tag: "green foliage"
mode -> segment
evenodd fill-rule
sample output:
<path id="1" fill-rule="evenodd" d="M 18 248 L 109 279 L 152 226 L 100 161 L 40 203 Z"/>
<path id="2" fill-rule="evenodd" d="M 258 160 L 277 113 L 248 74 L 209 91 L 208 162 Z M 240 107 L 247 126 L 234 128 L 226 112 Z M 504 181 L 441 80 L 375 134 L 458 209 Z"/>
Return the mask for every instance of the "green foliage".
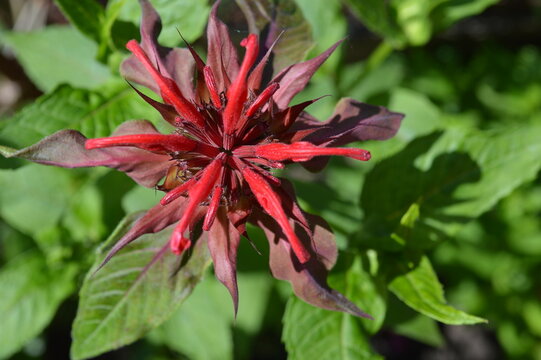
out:
<path id="1" fill-rule="evenodd" d="M 361 0 L 345 0 L 358 17 L 372 30 L 394 46 L 399 48 L 409 45 L 419 46 L 427 43 L 435 31 L 439 31 L 448 27 L 459 20 L 479 13 L 491 5 L 495 4 L 499 0 L 439 0 L 435 1 L 425 0 L 401 0 L 383 1 L 373 0 L 369 1 Z"/>
<path id="2" fill-rule="evenodd" d="M 210 8 L 208 2 L 204 0 L 184 0 L 180 1 L 158 0 L 151 0 L 151 2 L 162 18 L 163 29 L 158 42 L 167 46 L 176 46 L 182 42 L 178 32 L 189 42 L 193 42 L 202 35 L 205 28 Z M 138 3 L 136 1 L 116 0 L 109 3 L 108 8 L 112 8 L 118 4 L 121 9 L 118 13 L 118 19 L 123 21 L 135 23 L 138 27 L 140 21 L 141 13 Z"/>
<path id="3" fill-rule="evenodd" d="M 66 83 L 76 87 L 87 88 L 94 88 L 106 82 L 110 76 L 108 69 L 103 65 L 93 59 L 97 50 L 96 44 L 79 33 L 76 29 L 66 26 L 51 26 L 35 32 L 8 32 L 0 33 L 0 39 L 14 51 L 18 59 L 24 67 L 27 74 L 42 91 L 52 91 L 58 84 Z M 51 46 L 55 46 L 52 52 Z"/>
<path id="4" fill-rule="evenodd" d="M 172 351 L 190 359 L 256 359 L 262 350 L 277 358 L 283 357 L 280 338 L 290 359 L 381 359 L 371 345 L 390 334 L 398 334 L 438 348 L 446 342 L 446 326 L 485 323 L 482 328 L 494 335 L 506 359 L 541 359 L 541 308 L 539 302 L 541 251 L 541 156 L 541 67 L 541 52 L 536 45 L 514 45 L 511 50 L 498 41 L 462 43 L 449 32 L 443 43 L 437 34 L 495 4 L 497 0 L 354 0 L 310 1 L 224 0 L 218 14 L 234 24 L 233 39 L 245 36 L 242 15 L 247 15 L 249 30 L 264 33 L 273 13 L 284 33 L 276 48 L 283 61 L 275 64 L 275 69 L 321 52 L 340 38 L 348 38 L 294 103 L 330 94 L 307 109 L 322 120 L 331 114 L 337 98 L 348 96 L 407 114 L 399 133 L 390 141 L 359 144 L 374 155 L 368 164 L 334 158 L 323 174 L 313 176 L 294 166 L 284 174 L 293 181 L 302 209 L 325 217 L 336 235 L 340 251 L 338 262 L 330 274 L 329 284 L 375 318 L 370 320 L 315 308 L 292 296 L 288 284 L 274 282 L 268 273 L 266 240 L 250 227 L 249 237 L 262 256 L 243 237 L 238 258 L 240 301 L 236 319 L 227 290 L 208 272 L 209 258 L 204 243 L 197 243 L 189 262 L 164 250 L 171 229 L 135 240 L 96 273 L 105 251 L 126 232 L 138 215 L 124 216 L 156 205 L 162 192 L 133 186 L 126 176 L 105 170 L 64 170 L 0 158 L 0 316 L 3 320 L 0 358 L 13 356 L 34 338 L 57 331 L 47 328 L 62 302 L 80 300 L 73 328 L 72 359 L 86 359 L 141 340 L 127 357 L 170 359 Z M 144 102 L 118 75 L 118 64 L 126 57 L 125 42 L 139 36 L 140 11 L 136 0 L 110 0 L 104 7 L 96 0 L 54 0 L 73 26 L 49 26 L 29 33 L 1 31 L 0 39 L 12 50 L 28 77 L 45 94 L 7 118 L 0 119 L 0 154 L 7 155 L 63 128 L 77 129 L 89 137 L 109 136 L 120 123 L 132 119 L 159 120 L 159 114 Z M 204 28 L 211 4 L 203 0 L 151 0 L 164 21 L 160 42 L 170 46 L 182 44 L 178 31 L 199 50 L 204 49 Z M 359 23 L 343 14 L 352 14 L 384 41 L 375 50 L 372 43 L 359 47 Z M 99 248 L 100 241 L 116 227 L 111 237 Z"/>
<path id="5" fill-rule="evenodd" d="M 27 146 L 38 141 L 42 138 L 59 130 L 67 128 L 79 130 L 89 137 L 98 137 L 109 136 L 117 126 L 128 119 L 156 118 L 160 115 L 152 108 L 141 102 L 139 96 L 123 82 L 114 81 L 98 91 L 76 89 L 66 85 L 62 85 L 50 93 L 41 97 L 34 103 L 26 107 L 11 119 L 0 124 L 0 139 L 2 143 L 17 147 Z"/>
<path id="6" fill-rule="evenodd" d="M 417 267 L 403 275 L 397 276 L 390 284 L 390 290 L 401 300 L 409 306 L 423 314 L 441 322 L 452 325 L 471 324 L 486 322 L 486 320 L 466 314 L 447 305 L 443 294 L 443 290 L 429 261 L 426 257 L 423 257 Z"/>
<path id="7" fill-rule="evenodd" d="M 73 342 L 71 352 L 73 359 L 86 359 L 117 348 L 135 341 L 147 332 L 169 318 L 178 305 L 186 298 L 197 283 L 210 263 L 210 257 L 205 243 L 199 243 L 195 246 L 189 262 L 185 264 L 167 250 L 170 231 L 165 230 L 159 233 L 145 235 L 127 247 L 100 270 L 97 270 L 103 259 L 103 252 L 99 256 L 86 277 L 81 290 L 79 308 L 73 327 Z M 140 216 L 130 215 L 122 222 L 107 241 L 102 249 L 117 242 Z"/>
<path id="8" fill-rule="evenodd" d="M 331 312 L 311 306 L 292 296 L 288 302 L 284 318 L 283 340 L 288 351 L 289 359 L 312 359 L 316 358 L 324 360 L 331 359 L 382 359 L 371 351 L 367 338 L 357 320 L 348 315 L 336 312 Z"/>
<path id="9" fill-rule="evenodd" d="M 0 285 L 3 290 L 0 299 L 0 314 L 2 318 L 2 335 L 0 339 L 0 358 L 6 358 L 19 350 L 23 345 L 36 336 L 48 325 L 61 303 L 75 288 L 75 276 L 77 272 L 77 266 L 73 264 L 62 267 L 51 267 L 47 265 L 43 257 L 38 251 L 30 250 L 16 257 L 0 270 Z"/>
<path id="10" fill-rule="evenodd" d="M 254 33 L 258 34 L 267 27 L 272 19 L 274 19 L 274 24 L 280 31 L 284 31 L 274 49 L 275 56 L 273 60 L 273 69 L 275 74 L 285 67 L 303 60 L 308 52 L 314 45 L 310 24 L 305 18 L 300 8 L 293 1 L 245 0 L 235 0 L 245 15 L 248 23 L 249 30 Z"/>

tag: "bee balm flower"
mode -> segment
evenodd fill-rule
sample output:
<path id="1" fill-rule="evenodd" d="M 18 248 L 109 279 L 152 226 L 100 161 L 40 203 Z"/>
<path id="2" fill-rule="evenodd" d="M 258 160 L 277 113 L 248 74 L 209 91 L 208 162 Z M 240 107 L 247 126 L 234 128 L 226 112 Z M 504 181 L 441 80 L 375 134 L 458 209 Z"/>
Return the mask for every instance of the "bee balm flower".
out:
<path id="1" fill-rule="evenodd" d="M 47 137 L 39 143 L 14 154 L 37 162 L 65 167 L 108 166 L 125 172 L 141 185 L 158 188 L 165 193 L 159 204 L 148 211 L 110 251 L 104 263 L 125 246 L 143 234 L 157 232 L 174 223 L 174 228 L 169 244 L 172 252 L 179 255 L 191 247 L 196 233 L 206 235 L 217 278 L 229 289 L 237 308 L 236 251 L 248 221 L 264 229 L 270 245 L 270 268 L 275 277 L 290 281 L 297 296 L 314 305 L 327 309 L 343 311 L 359 316 L 368 316 L 343 296 L 326 285 L 326 274 L 336 261 L 337 249 L 328 226 L 321 218 L 304 213 L 297 204 L 292 188 L 286 180 L 275 177 L 272 171 L 298 161 L 313 170 L 324 168 L 328 156 L 343 156 L 362 161 L 370 160 L 370 153 L 364 149 L 337 147 L 353 141 L 389 138 L 397 132 L 402 116 L 382 108 L 368 105 L 349 99 L 341 100 L 331 118 L 325 122 L 319 122 L 303 110 L 314 101 L 289 106 L 292 98 L 304 88 L 316 70 L 334 51 L 339 42 L 317 57 L 285 68 L 268 83 L 263 83 L 263 73 L 273 49 L 262 49 L 257 35 L 249 34 L 240 44 L 245 50 L 241 63 L 225 26 L 216 16 L 218 2 L 212 8 L 207 29 L 208 49 L 206 63 L 189 45 L 187 49 L 173 49 L 160 46 L 157 39 L 161 26 L 159 16 L 147 0 L 141 0 L 143 11 L 140 43 L 132 39 L 126 46 L 133 55 L 122 64 L 121 71 L 129 81 L 148 87 L 161 97 L 161 101 L 155 100 L 134 89 L 172 125 L 172 134 L 161 134 L 148 121 L 129 121 L 120 126 L 111 137 L 87 139 L 77 131 L 65 130 Z"/>

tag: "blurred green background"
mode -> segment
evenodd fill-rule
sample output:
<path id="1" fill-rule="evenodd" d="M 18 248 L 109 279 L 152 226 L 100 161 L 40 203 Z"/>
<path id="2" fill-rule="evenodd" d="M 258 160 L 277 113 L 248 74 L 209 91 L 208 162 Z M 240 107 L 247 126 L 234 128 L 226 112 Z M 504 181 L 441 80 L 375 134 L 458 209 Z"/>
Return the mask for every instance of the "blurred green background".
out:
<path id="1" fill-rule="evenodd" d="M 267 270 L 264 244 L 261 257 L 244 241 L 239 253 L 240 313 L 235 321 L 227 291 L 209 274 L 170 320 L 133 345 L 97 357 L 101 359 L 282 359 L 363 359 L 383 357 L 389 359 L 541 359 L 541 177 L 541 2 L 537 0 L 336 0 L 254 1 L 237 1 L 242 6 L 276 4 L 282 27 L 295 36 L 297 51 L 283 50 L 291 58 L 316 55 L 341 38 L 347 40 L 319 71 L 307 89 L 295 101 L 331 95 L 308 108 L 309 113 L 326 120 L 340 96 L 347 96 L 407 114 L 397 137 L 389 141 L 359 145 L 372 151 L 373 158 L 367 165 L 334 158 L 326 172 L 314 175 L 295 167 L 287 171 L 305 210 L 322 215 L 334 230 L 342 254 L 330 282 L 376 318 L 371 322 L 315 309 L 290 296 L 289 285 L 273 280 Z M 71 325 L 77 310 L 77 292 L 95 258 L 96 249 L 126 214 L 153 206 L 160 197 L 154 190 L 136 188 L 125 175 L 101 169 L 62 170 L 0 157 L 0 357 L 16 359 L 69 359 Z M 135 118 L 159 119 L 152 109 L 141 103 L 118 74 L 118 65 L 126 53 L 122 45 L 137 34 L 138 8 L 136 0 L 86 1 L 12 0 L 0 2 L 0 145 L 25 147 L 63 127 L 77 128 L 89 137 L 106 136 L 122 121 Z M 176 28 L 203 53 L 206 45 L 203 33 L 210 5 L 204 0 L 152 1 L 163 17 L 165 30 L 160 40 L 169 45 L 180 44 Z M 242 14 L 232 1 L 225 1 L 219 13 L 239 39 L 247 33 Z M 485 324 L 459 325 L 478 321 L 445 308 L 442 316 L 430 306 L 444 302 L 440 281 L 450 305 L 489 321 Z M 418 281 L 417 294 L 400 280 Z M 256 242 L 262 238 L 257 229 L 251 229 Z"/>

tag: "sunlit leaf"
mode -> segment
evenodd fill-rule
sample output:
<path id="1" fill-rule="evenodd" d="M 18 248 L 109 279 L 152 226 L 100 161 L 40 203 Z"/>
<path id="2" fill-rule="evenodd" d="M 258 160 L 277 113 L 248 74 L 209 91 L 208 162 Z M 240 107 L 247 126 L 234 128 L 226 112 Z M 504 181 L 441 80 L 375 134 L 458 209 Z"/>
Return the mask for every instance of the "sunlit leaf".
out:
<path id="1" fill-rule="evenodd" d="M 188 42 L 193 42 L 202 35 L 206 25 L 210 9 L 208 0 L 182 0 L 178 1 L 162 0 L 149 0 L 160 15 L 162 20 L 163 29 L 159 39 L 160 44 L 167 46 L 179 45 L 182 41 L 179 31 Z M 117 18 L 124 21 L 129 21 L 139 25 L 140 22 L 141 12 L 138 1 L 124 1 L 124 4 Z"/>
<path id="2" fill-rule="evenodd" d="M 11 32 L 1 34 L 0 39 L 14 51 L 18 59 L 24 67 L 26 73 L 39 88 L 44 91 L 50 91 L 59 84 L 66 83 L 76 87 L 93 88 L 104 83 L 110 76 L 108 69 L 94 59 L 98 47 L 90 40 L 85 37 L 74 28 L 67 26 L 51 26 L 32 32 Z"/>
<path id="3" fill-rule="evenodd" d="M 412 308 L 427 316 L 444 323 L 453 325 L 472 324 L 486 322 L 486 320 L 466 313 L 447 305 L 444 297 L 442 285 L 440 284 L 428 258 L 423 257 L 418 266 L 403 275 L 398 276 L 390 283 L 389 288 L 398 298 Z"/>

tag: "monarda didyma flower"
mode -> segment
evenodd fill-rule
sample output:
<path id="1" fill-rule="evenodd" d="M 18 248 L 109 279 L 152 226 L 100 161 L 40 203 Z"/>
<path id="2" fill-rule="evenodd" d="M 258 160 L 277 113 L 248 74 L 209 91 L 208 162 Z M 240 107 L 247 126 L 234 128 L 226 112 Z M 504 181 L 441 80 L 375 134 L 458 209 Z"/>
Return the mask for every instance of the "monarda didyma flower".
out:
<path id="1" fill-rule="evenodd" d="M 126 47 L 134 54 L 122 64 L 121 71 L 128 81 L 145 86 L 161 96 L 162 102 L 152 99 L 135 89 L 144 100 L 155 108 L 174 129 L 171 134 L 160 134 L 149 121 L 128 121 L 121 125 L 110 138 L 87 139 L 75 130 L 64 130 L 45 138 L 41 142 L 12 154 L 40 163 L 66 167 L 106 166 L 123 171 L 141 185 L 156 188 L 166 193 L 159 204 L 149 210 L 109 252 L 104 263 L 129 243 L 146 233 L 155 233 L 175 223 L 169 245 L 173 253 L 180 255 L 191 247 L 197 235 L 206 236 L 216 276 L 229 290 L 237 308 L 236 253 L 242 235 L 247 236 L 245 226 L 248 221 L 263 229 L 270 245 L 270 269 L 275 277 L 290 282 L 296 295 L 312 304 L 326 309 L 344 311 L 357 316 L 368 316 L 340 294 L 329 288 L 326 282 L 327 272 L 336 262 L 337 250 L 331 231 L 323 219 L 303 212 L 296 202 L 292 187 L 286 180 L 275 177 L 271 169 L 280 169 L 292 162 L 299 162 L 311 170 L 322 170 L 329 155 L 344 156 L 363 161 L 370 160 L 370 152 L 361 149 L 337 147 L 354 141 L 389 138 L 395 134 L 403 116 L 380 107 L 372 106 L 349 99 L 341 99 L 329 121 L 320 122 L 303 111 L 313 100 L 290 106 L 291 99 L 305 87 L 316 70 L 331 54 L 340 42 L 313 59 L 287 67 L 264 85 L 264 74 L 273 46 L 264 46 L 280 40 L 269 38 L 260 43 L 256 34 L 250 34 L 239 44 L 246 49 L 241 64 L 226 27 L 216 16 L 218 2 L 212 8 L 207 29 L 208 49 L 206 64 L 192 49 L 170 49 L 156 43 L 162 25 L 160 19 L 148 0 L 141 0 L 142 9 L 141 42 L 130 40 Z"/>

